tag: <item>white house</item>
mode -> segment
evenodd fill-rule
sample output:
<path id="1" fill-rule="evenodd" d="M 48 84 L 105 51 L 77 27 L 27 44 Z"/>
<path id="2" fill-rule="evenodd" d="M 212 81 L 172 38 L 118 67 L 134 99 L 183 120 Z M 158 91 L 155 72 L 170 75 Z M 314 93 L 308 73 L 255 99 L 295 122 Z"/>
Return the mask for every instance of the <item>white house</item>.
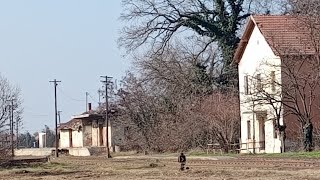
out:
<path id="1" fill-rule="evenodd" d="M 276 112 L 270 105 L 257 102 L 256 91 L 263 86 L 264 91 L 278 95 L 280 99 L 282 89 L 274 83 L 284 81 L 281 77 L 281 59 L 282 55 L 302 52 L 307 53 L 311 52 L 312 50 L 305 39 L 302 30 L 296 27 L 297 23 L 297 18 L 290 16 L 250 16 L 245 31 L 234 56 L 234 61 L 238 63 L 239 79 L 240 104 L 241 122 L 241 153 L 281 153 L 281 142 L 275 128 L 275 118 Z M 280 126 L 284 121 L 283 113 L 284 109 L 281 104 L 273 104 L 280 109 Z"/>

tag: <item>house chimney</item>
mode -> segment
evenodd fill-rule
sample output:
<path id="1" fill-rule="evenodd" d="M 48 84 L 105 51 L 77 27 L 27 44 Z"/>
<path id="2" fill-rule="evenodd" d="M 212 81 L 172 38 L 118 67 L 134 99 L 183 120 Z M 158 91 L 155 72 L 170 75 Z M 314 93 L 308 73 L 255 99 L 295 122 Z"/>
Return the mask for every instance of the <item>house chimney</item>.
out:
<path id="1" fill-rule="evenodd" d="M 88 111 L 90 112 L 92 109 L 91 103 L 88 103 Z"/>

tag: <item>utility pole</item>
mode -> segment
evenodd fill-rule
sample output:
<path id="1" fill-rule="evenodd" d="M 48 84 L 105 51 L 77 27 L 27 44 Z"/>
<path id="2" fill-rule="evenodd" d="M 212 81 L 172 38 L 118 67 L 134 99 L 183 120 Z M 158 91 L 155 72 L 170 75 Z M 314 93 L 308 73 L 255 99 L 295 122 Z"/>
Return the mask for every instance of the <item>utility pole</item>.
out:
<path id="1" fill-rule="evenodd" d="M 57 110 L 57 86 L 58 84 L 57 83 L 62 81 L 57 81 L 55 78 L 53 81 L 49 81 L 49 82 L 53 82 L 54 84 L 54 88 L 55 104 L 55 157 L 58 157 L 58 134 L 57 123 L 58 125 L 57 118 L 58 113 Z"/>
<path id="2" fill-rule="evenodd" d="M 16 119 L 16 149 L 20 148 L 19 147 L 19 138 L 18 140 L 19 137 L 19 133 L 18 135 L 19 131 L 18 130 L 20 121 L 21 119 L 22 118 L 18 117 Z"/>
<path id="3" fill-rule="evenodd" d="M 111 77 L 105 76 L 101 76 L 99 77 L 106 79 L 101 81 L 102 82 L 105 84 L 105 114 L 106 112 L 105 117 L 106 134 L 106 146 L 107 154 L 107 158 L 111 158 L 109 146 L 109 127 L 108 110 L 108 86 L 110 82 L 109 79 L 113 78 Z"/>
<path id="4" fill-rule="evenodd" d="M 100 109 L 101 106 L 101 96 L 104 91 L 100 89 L 98 91 L 98 96 L 99 100 L 98 98 L 98 105 Z"/>
<path id="5" fill-rule="evenodd" d="M 10 139 L 11 143 L 10 141 L 11 145 L 11 156 L 14 157 L 14 137 L 13 139 L 14 135 L 14 101 L 17 99 L 13 99 L 9 100 L 6 100 L 11 102 L 10 107 L 11 111 L 10 109 L 10 135 L 11 137 Z"/>
<path id="6" fill-rule="evenodd" d="M 84 93 L 86 94 L 86 103 L 85 108 L 86 106 L 86 112 L 88 112 L 88 97 L 89 93 L 88 92 Z"/>

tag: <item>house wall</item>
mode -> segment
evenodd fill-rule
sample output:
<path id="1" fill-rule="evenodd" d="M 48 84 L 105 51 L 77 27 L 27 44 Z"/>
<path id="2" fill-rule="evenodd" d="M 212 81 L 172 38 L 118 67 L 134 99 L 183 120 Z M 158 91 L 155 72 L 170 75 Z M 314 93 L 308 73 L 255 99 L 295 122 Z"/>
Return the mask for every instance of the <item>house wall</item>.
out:
<path id="1" fill-rule="evenodd" d="M 91 130 L 92 128 L 91 132 L 92 130 L 92 145 L 93 147 L 97 147 L 99 144 L 98 145 L 99 140 L 99 136 L 98 121 L 96 120 L 92 120 L 92 125 Z"/>
<path id="2" fill-rule="evenodd" d="M 112 133 L 111 122 L 109 122 L 108 131 L 108 140 L 109 148 L 111 148 L 113 146 L 112 141 Z M 103 129 L 104 133 L 102 134 L 104 134 L 103 139 L 104 146 L 106 146 L 106 128 L 104 125 Z"/>
<path id="3" fill-rule="evenodd" d="M 104 120 L 100 120 L 102 119 L 98 120 L 93 120 L 92 123 L 91 133 L 92 135 L 92 145 L 93 147 L 104 146 L 106 146 L 106 129 Z M 111 123 L 109 120 L 109 138 L 109 147 L 113 146 L 112 145 L 112 132 Z M 102 130 L 102 132 L 100 132 L 101 129 L 98 127 L 101 127 L 102 124 Z M 101 133 L 102 135 L 102 145 L 101 144 Z"/>
<path id="4" fill-rule="evenodd" d="M 273 153 L 280 152 L 280 142 L 279 138 L 274 138 L 274 125 L 272 119 L 275 113 L 271 106 L 266 104 L 264 105 L 253 104 L 253 99 L 257 98 L 252 95 L 245 95 L 244 80 L 247 75 L 249 78 L 249 91 L 254 92 L 256 79 L 253 78 L 258 74 L 261 74 L 262 82 L 267 79 L 269 79 L 271 71 L 276 71 L 276 81 L 281 82 L 280 58 L 275 55 L 265 39 L 258 28 L 254 27 L 253 31 L 247 45 L 241 60 L 238 65 L 239 71 L 239 82 L 240 102 L 241 124 L 241 143 L 243 143 L 241 148 L 243 153 L 248 152 L 253 152 L 253 147 L 255 147 L 255 152 L 258 153 L 264 153 L 262 152 Z M 266 112 L 266 117 L 264 122 L 265 128 L 265 148 L 260 148 L 259 139 L 260 141 L 259 132 L 259 122 L 257 121 L 256 112 Z M 250 123 L 251 136 L 248 140 L 247 121 L 251 122 Z M 264 86 L 264 91 L 272 91 L 270 86 Z M 281 93 L 280 87 L 276 87 L 276 92 Z M 282 117 L 281 116 L 280 124 L 283 122 Z M 255 137 L 253 137 L 253 132 L 255 132 Z M 254 146 L 252 143 L 256 142 Z M 263 83 L 264 84 L 268 85 L 268 83 Z"/>
<path id="5" fill-rule="evenodd" d="M 289 68 L 284 65 L 282 73 L 283 90 L 287 92 L 291 95 L 298 95 L 297 99 L 297 103 L 292 103 L 291 106 L 295 107 L 295 106 L 299 107 L 301 114 L 305 114 L 309 110 L 305 111 L 303 103 L 304 101 L 307 105 L 307 109 L 310 108 L 313 126 L 313 130 L 314 135 L 313 140 L 314 145 L 317 149 L 320 146 L 319 141 L 320 135 L 319 137 L 320 129 L 320 113 L 319 109 L 320 105 L 320 86 L 316 85 L 314 90 L 312 90 L 307 85 L 303 91 L 300 86 L 300 91 L 304 96 L 306 94 L 305 101 L 302 100 L 298 93 L 294 93 L 290 88 L 293 84 L 292 85 L 293 78 L 288 78 L 286 74 L 290 74 L 288 73 Z M 284 117 L 285 124 L 287 128 L 286 129 L 286 148 L 289 150 L 298 150 L 302 147 L 303 139 L 302 125 L 299 121 L 297 114 L 289 114 L 293 111 L 285 105 L 284 109 L 286 113 Z M 306 78 L 308 74 L 314 76 L 318 74 L 313 74 L 314 70 L 312 65 L 312 61 L 317 61 L 316 57 L 304 56 L 299 56 L 299 55 L 281 59 L 287 64 L 289 63 L 285 61 L 290 61 L 300 62 L 296 64 L 291 64 L 290 71 L 293 66 L 295 70 L 295 75 L 301 78 Z M 311 107 L 309 108 L 310 98 L 310 92 L 312 92 L 314 97 Z M 306 83 L 311 83 L 313 84 L 314 80 L 309 77 Z M 301 65 L 301 60 L 306 61 Z M 290 97 L 289 100 L 293 100 Z M 299 69 L 299 71 L 296 70 Z"/>
<path id="6" fill-rule="evenodd" d="M 82 131 L 74 130 L 72 132 L 72 147 L 83 147 L 83 133 Z"/>
<path id="7" fill-rule="evenodd" d="M 92 123 L 88 124 L 87 122 L 85 125 L 84 123 L 83 130 L 83 146 L 85 147 L 92 146 Z"/>
<path id="8" fill-rule="evenodd" d="M 60 148 L 66 148 L 70 147 L 70 134 L 69 129 L 62 129 L 64 130 L 60 130 Z M 83 132 L 81 131 L 76 130 L 72 130 L 72 147 L 83 147 Z"/>
<path id="9" fill-rule="evenodd" d="M 65 129 L 61 129 L 63 130 L 60 130 L 60 146 L 58 147 L 62 148 L 66 148 L 69 147 L 69 130 Z"/>

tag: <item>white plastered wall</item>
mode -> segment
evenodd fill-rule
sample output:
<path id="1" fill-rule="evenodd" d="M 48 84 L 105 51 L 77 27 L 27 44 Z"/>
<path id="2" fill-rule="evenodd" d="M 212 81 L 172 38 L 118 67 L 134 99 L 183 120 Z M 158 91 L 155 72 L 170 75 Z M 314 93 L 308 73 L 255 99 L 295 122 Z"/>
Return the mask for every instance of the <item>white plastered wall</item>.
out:
<path id="1" fill-rule="evenodd" d="M 83 133 L 84 132 L 80 131 L 73 130 L 72 133 L 72 143 L 73 147 L 83 147 Z"/>
<path id="2" fill-rule="evenodd" d="M 241 150 L 242 153 L 253 152 L 253 132 L 255 132 L 255 142 L 259 142 L 259 123 L 255 115 L 252 114 L 255 112 L 265 112 L 267 116 L 265 120 L 265 148 L 260 148 L 258 143 L 255 144 L 255 153 L 276 153 L 280 152 L 281 143 L 278 137 L 276 139 L 274 136 L 274 125 L 272 119 L 275 113 L 271 105 L 266 104 L 262 105 L 255 105 L 250 100 L 254 98 L 252 95 L 245 95 L 244 80 L 245 75 L 252 78 L 249 81 L 250 91 L 253 91 L 252 83 L 256 74 L 261 74 L 262 81 L 270 78 L 266 76 L 268 76 L 272 71 L 276 71 L 276 81 L 281 83 L 281 71 L 280 64 L 281 62 L 279 57 L 275 55 L 265 39 L 259 29 L 255 26 L 252 33 L 245 50 L 241 60 L 238 65 L 239 71 L 239 80 L 240 102 L 241 124 L 241 141 L 242 145 Z M 250 121 L 251 129 L 251 137 L 252 138 L 248 139 L 247 125 L 247 121 Z M 276 87 L 276 92 L 281 92 L 280 87 Z M 271 87 L 263 87 L 268 89 L 264 89 L 271 92 Z M 282 124 L 282 117 L 279 122 Z M 256 122 L 254 126 L 252 122 Z M 253 131 L 253 127 L 255 128 Z"/>
<path id="3" fill-rule="evenodd" d="M 69 145 L 69 132 L 68 128 L 67 130 L 62 129 L 64 130 L 60 130 L 60 148 L 65 148 L 69 147 L 70 143 Z"/>

